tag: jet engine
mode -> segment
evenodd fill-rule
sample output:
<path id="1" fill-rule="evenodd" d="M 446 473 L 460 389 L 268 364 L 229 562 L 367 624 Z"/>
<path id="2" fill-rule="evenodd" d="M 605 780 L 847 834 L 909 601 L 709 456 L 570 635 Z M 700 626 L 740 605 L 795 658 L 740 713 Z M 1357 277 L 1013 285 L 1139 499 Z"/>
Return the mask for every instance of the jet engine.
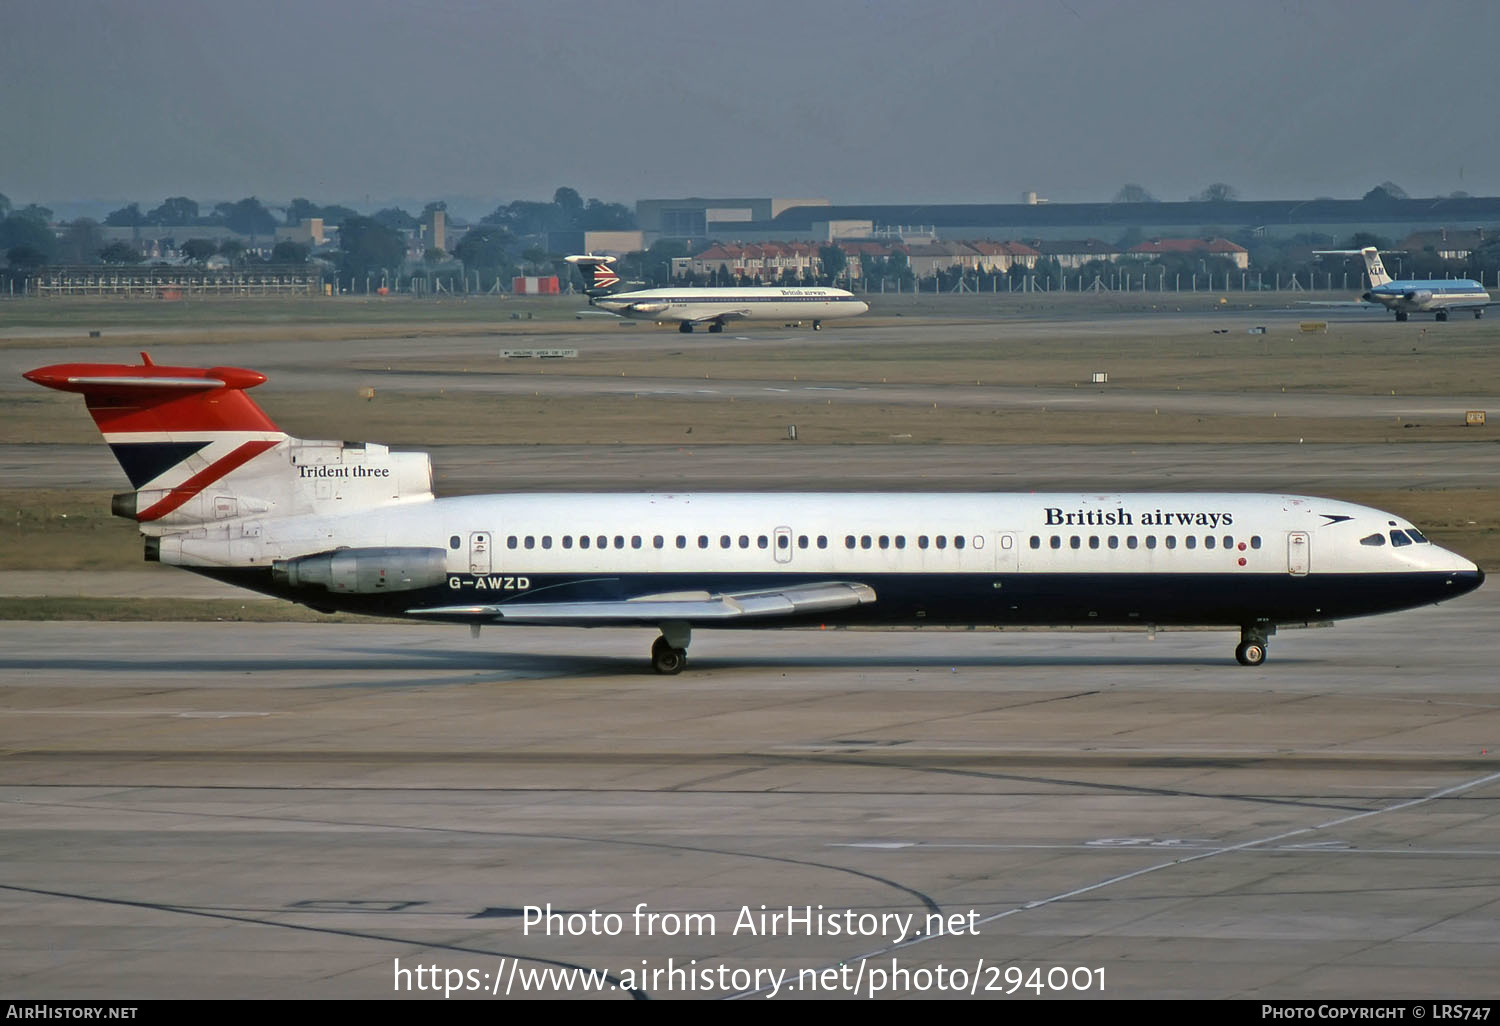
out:
<path id="1" fill-rule="evenodd" d="M 320 587 L 332 593 L 367 594 L 416 590 L 444 583 L 446 552 L 440 548 L 347 548 L 285 560 L 275 560 L 272 566 L 272 577 L 276 583 L 293 588 Z"/>

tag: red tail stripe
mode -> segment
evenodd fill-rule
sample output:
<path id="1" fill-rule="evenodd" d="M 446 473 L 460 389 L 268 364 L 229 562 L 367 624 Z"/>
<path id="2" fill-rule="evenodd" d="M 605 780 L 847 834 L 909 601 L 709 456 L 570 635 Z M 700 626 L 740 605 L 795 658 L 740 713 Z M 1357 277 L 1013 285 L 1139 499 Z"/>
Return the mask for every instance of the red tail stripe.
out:
<path id="1" fill-rule="evenodd" d="M 162 499 L 135 516 L 138 521 L 143 522 L 159 519 L 175 510 L 198 494 L 206 487 L 279 443 L 271 440 L 246 442 L 226 456 L 173 489 Z"/>

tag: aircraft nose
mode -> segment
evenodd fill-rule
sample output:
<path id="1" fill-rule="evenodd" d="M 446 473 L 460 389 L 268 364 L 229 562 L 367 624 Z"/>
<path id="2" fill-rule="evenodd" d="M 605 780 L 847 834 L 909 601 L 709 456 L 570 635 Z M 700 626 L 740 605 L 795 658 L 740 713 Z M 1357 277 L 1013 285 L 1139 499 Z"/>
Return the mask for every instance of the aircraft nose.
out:
<path id="1" fill-rule="evenodd" d="M 1472 570 L 1460 570 L 1451 575 L 1448 582 L 1452 588 L 1454 596 L 1465 594 L 1475 590 L 1480 587 L 1486 576 L 1484 571 L 1475 564 Z"/>

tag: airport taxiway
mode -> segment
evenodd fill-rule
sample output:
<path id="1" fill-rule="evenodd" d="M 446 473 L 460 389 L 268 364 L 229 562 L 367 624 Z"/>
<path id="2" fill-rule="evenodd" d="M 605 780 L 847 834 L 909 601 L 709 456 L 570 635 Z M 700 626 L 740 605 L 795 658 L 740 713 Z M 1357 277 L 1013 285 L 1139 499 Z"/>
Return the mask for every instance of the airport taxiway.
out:
<path id="1" fill-rule="evenodd" d="M 669 679 L 644 672 L 651 631 L 450 628 L 427 625 L 0 623 L 0 989 L 8 998 L 387 997 L 398 965 L 448 969 L 498 990 L 539 969 L 604 971 L 605 997 L 762 996 L 767 970 L 791 974 L 778 995 L 848 994 L 854 969 L 868 994 L 877 971 L 947 969 L 947 989 L 892 983 L 887 995 L 951 996 L 957 968 L 978 997 L 1010 990 L 1010 973 L 1110 997 L 1486 998 L 1500 988 L 1500 796 L 1497 595 L 1488 587 L 1451 604 L 1276 636 L 1264 668 L 1235 665 L 1232 632 L 696 632 L 687 672 Z M 440 491 L 679 488 L 1038 489 L 1233 489 L 1335 494 L 1351 489 L 1492 487 L 1500 468 L 1495 445 L 1425 441 L 1398 445 L 432 446 Z M 160 361 L 255 366 L 281 386 L 351 394 L 383 360 L 412 356 L 409 339 L 169 345 Z M 123 490 L 126 482 L 104 445 L 0 445 L 0 474 L 9 488 Z M 130 563 L 110 572 L 0 574 L 0 594 L 23 595 L 242 594 L 193 576 Z M 966 923 L 948 936 L 735 931 L 740 915 L 765 907 Z M 1463 412 L 1468 398 L 1244 394 L 1249 413 L 1293 402 L 1322 416 Z M 64 359 L 130 359 L 119 349 L 0 348 L 0 394 L 30 388 L 10 373 Z M 1223 411 L 1223 394 L 1077 389 L 1057 399 Z M 561 914 L 619 914 L 620 933 L 527 930 L 524 909 L 549 904 Z M 513 336 L 422 340 L 421 354 L 486 354 L 524 343 Z M 597 344 L 672 350 L 720 340 L 623 329 Z M 678 388 L 674 380 L 557 377 L 558 390 Z M 967 403 L 1035 403 L 1041 390 L 943 390 Z M 696 933 L 639 928 L 636 909 L 698 919 Z M 731 976 L 626 979 L 693 961 Z M 1056 337 L 1108 337 L 1109 320 L 1058 324 Z M 892 384 L 881 397 L 925 402 L 927 388 Z M 931 334 L 964 338 L 994 327 L 950 324 Z M 806 336 L 808 342 L 860 337 L 861 328 Z M 583 995 L 578 978 L 540 992 Z M 494 390 L 505 374 L 474 376 Z"/>
<path id="2" fill-rule="evenodd" d="M 686 673 L 670 679 L 643 672 L 649 632 L 499 629 L 482 634 L 423 625 L 0 624 L 0 801 L 0 986 L 10 998 L 387 997 L 397 962 L 490 975 L 569 967 L 607 972 L 605 997 L 764 994 L 762 972 L 865 966 L 865 990 L 875 969 L 962 970 L 1004 990 L 1006 967 L 1100 971 L 1105 997 L 1492 997 L 1500 980 L 1500 792 L 1497 594 L 1482 591 L 1451 604 L 1277 637 L 1263 669 L 1234 665 L 1231 633 L 698 632 Z M 735 932 L 745 908 L 875 915 L 960 917 L 965 930 L 943 936 Z M 622 916 L 620 934 L 527 930 L 525 907 Z M 704 988 L 667 975 L 634 989 L 626 970 L 665 970 L 669 961 L 731 972 Z M 674 936 L 631 925 L 634 910 L 698 917 L 700 934 Z M 541 992 L 582 994 L 554 981 Z"/>

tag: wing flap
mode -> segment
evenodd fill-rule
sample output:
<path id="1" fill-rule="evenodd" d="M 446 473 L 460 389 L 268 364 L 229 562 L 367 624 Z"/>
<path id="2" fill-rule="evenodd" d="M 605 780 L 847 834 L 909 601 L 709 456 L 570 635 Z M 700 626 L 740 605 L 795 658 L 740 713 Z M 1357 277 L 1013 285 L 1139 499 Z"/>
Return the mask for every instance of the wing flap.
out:
<path id="1" fill-rule="evenodd" d="M 655 624 L 667 621 L 710 623 L 746 618 L 774 618 L 847 608 L 876 601 L 875 590 L 861 583 L 834 581 L 736 593 L 647 595 L 625 600 L 570 602 L 513 602 L 491 605 L 463 605 L 407 610 L 407 615 L 473 622 L 568 625 L 588 625 L 640 623 Z"/>

